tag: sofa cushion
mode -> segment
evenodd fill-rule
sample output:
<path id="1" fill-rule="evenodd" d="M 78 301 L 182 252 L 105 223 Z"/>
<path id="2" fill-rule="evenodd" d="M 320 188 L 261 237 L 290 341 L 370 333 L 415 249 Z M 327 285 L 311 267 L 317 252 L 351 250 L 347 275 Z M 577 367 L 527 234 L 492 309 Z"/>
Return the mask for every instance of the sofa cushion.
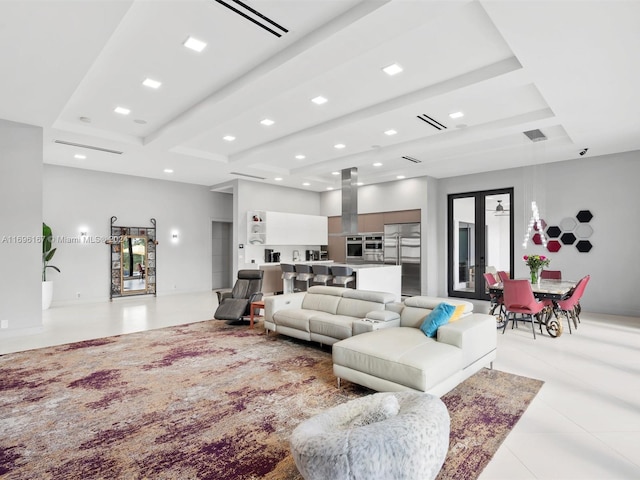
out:
<path id="1" fill-rule="evenodd" d="M 420 327 L 420 330 L 429 337 L 435 337 L 439 327 L 449 322 L 450 319 L 455 311 L 455 306 L 443 302 L 437 305 L 426 317 Z"/>
<path id="2" fill-rule="evenodd" d="M 456 307 L 459 305 L 464 305 L 462 316 L 470 315 L 473 310 L 473 304 L 469 301 L 450 298 L 418 296 L 406 298 L 404 302 L 404 307 L 401 312 L 401 326 L 406 327 L 412 327 L 419 328 L 427 314 L 439 304 L 445 302 Z"/>
<path id="3" fill-rule="evenodd" d="M 425 336 L 419 329 L 408 327 L 398 327 L 373 331 L 342 340 L 333 345 L 333 363 L 420 391 L 426 391 L 463 368 L 463 356 L 461 348 L 435 341 L 435 339 Z"/>
<path id="4" fill-rule="evenodd" d="M 277 325 L 296 329 L 309 332 L 309 321 L 312 316 L 320 314 L 317 310 L 294 309 L 284 309 L 276 312 L 273 316 L 273 318 Z"/>
<path id="5" fill-rule="evenodd" d="M 341 296 L 329 295 L 322 293 L 312 293 L 308 292 L 305 296 L 302 305 L 302 309 L 313 310 L 333 314 L 337 313 L 338 306 L 341 300 Z"/>
<path id="6" fill-rule="evenodd" d="M 337 308 L 337 315 L 343 315 L 361 319 L 366 317 L 367 313 L 376 310 L 384 310 L 384 304 L 371 301 L 347 298 L 342 298 Z"/>
<path id="7" fill-rule="evenodd" d="M 344 339 L 352 336 L 352 323 L 356 318 L 349 316 L 325 314 L 327 313 L 314 312 L 317 313 L 309 318 L 309 330 L 310 332 L 337 339 Z"/>

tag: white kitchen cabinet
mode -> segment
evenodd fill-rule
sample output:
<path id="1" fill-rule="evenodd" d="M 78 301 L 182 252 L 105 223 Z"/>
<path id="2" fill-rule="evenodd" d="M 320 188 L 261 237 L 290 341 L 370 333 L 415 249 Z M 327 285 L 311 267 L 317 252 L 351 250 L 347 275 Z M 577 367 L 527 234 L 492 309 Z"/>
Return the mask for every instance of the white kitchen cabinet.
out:
<path id="1" fill-rule="evenodd" d="M 267 211 L 264 218 L 265 236 L 265 245 L 326 245 L 328 241 L 328 226 L 327 217 L 321 216 Z"/>

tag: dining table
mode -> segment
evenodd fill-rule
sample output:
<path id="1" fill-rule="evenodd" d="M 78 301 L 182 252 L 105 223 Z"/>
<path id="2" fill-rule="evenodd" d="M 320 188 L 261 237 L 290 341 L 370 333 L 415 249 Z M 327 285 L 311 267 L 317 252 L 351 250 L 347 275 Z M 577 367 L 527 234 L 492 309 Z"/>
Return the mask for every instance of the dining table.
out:
<path id="1" fill-rule="evenodd" d="M 552 305 L 551 307 L 544 310 L 538 319 L 545 327 L 550 336 L 555 338 L 561 335 L 563 331 L 562 316 L 559 312 L 558 302 L 569 297 L 578 282 L 570 280 L 541 279 L 531 285 L 534 296 L 540 300 L 550 300 Z M 499 282 L 489 286 L 489 293 L 496 295 L 502 295 L 503 291 L 503 283 Z"/>

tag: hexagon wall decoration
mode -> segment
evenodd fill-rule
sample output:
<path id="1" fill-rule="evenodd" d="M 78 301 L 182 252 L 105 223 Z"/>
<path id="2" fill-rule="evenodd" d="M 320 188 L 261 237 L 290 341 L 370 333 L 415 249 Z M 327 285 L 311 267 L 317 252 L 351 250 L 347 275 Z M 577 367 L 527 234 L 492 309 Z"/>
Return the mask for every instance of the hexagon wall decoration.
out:
<path id="1" fill-rule="evenodd" d="M 537 245 L 541 245 L 542 243 L 542 238 L 540 234 L 541 233 L 535 233 L 532 237 L 532 242 Z"/>
<path id="2" fill-rule="evenodd" d="M 562 246 L 559 241 L 556 240 L 552 240 L 548 242 L 547 247 L 548 251 L 551 252 L 558 252 L 561 248 Z"/>
<path id="3" fill-rule="evenodd" d="M 593 228 L 588 224 L 579 224 L 575 231 L 575 235 L 579 238 L 589 238 L 593 233 Z"/>
<path id="4" fill-rule="evenodd" d="M 584 223 L 588 223 L 593 218 L 593 214 L 588 210 L 581 210 L 576 216 L 579 222 Z"/>
<path id="5" fill-rule="evenodd" d="M 572 231 L 574 230 L 577 224 L 576 220 L 575 219 L 570 217 L 566 217 L 560 222 L 560 226 L 561 230 L 565 232 Z"/>
<path id="6" fill-rule="evenodd" d="M 576 236 L 572 233 L 568 232 L 563 234 L 562 233 L 561 240 L 564 245 L 571 245 L 575 243 L 576 241 Z"/>
<path id="7" fill-rule="evenodd" d="M 562 233 L 561 229 L 557 226 L 550 226 L 547 230 L 547 236 L 551 238 L 558 238 L 561 234 Z"/>
<path id="8" fill-rule="evenodd" d="M 577 250 L 583 253 L 585 253 L 589 252 L 592 248 L 593 247 L 590 241 L 586 240 L 581 240 L 577 242 L 576 246 Z"/>

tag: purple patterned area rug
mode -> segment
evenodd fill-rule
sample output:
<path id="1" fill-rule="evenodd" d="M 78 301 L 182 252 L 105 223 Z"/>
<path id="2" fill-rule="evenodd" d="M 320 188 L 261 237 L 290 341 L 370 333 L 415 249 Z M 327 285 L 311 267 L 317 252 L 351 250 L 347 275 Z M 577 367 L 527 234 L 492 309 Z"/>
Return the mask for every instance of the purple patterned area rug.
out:
<path id="1" fill-rule="evenodd" d="M 288 436 L 300 421 L 338 404 L 373 392 L 349 383 L 338 391 L 333 375 L 330 348 L 275 335 L 265 336 L 261 325 L 251 331 L 245 326 L 229 326 L 225 322 L 209 321 L 0 356 L 0 477 L 8 479 L 217 479 L 242 479 L 301 480 L 289 451 Z M 438 479 L 476 479 L 537 392 L 543 382 L 496 371 L 483 370 L 443 397 L 452 417 L 450 452 Z"/>

